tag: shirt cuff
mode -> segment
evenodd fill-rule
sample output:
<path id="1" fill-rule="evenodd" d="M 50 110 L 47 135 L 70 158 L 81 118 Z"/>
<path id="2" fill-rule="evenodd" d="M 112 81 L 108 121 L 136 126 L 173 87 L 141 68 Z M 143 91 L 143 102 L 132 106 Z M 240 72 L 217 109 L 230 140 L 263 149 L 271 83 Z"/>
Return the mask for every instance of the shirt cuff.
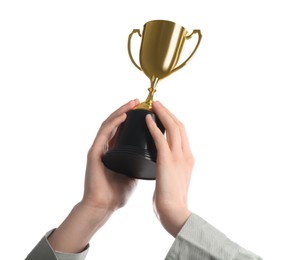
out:
<path id="1" fill-rule="evenodd" d="M 27 257 L 26 260 L 40 260 L 38 259 L 45 260 L 84 260 L 88 252 L 89 247 L 89 243 L 83 251 L 77 254 L 65 253 L 59 252 L 55 252 L 51 246 L 50 245 L 47 238 L 48 238 L 55 229 L 54 229 L 50 231 L 46 233 L 46 234 L 39 242 L 30 253 Z"/>
<path id="2" fill-rule="evenodd" d="M 231 259 L 238 260 L 251 260 L 262 259 L 251 252 L 250 252 L 241 247 L 229 239 L 222 233 L 204 220 L 200 217 L 195 214 L 191 214 L 190 216 L 178 234 L 167 255 L 165 260 L 181 260 L 188 259 L 199 260 L 220 259 L 227 260 Z"/>

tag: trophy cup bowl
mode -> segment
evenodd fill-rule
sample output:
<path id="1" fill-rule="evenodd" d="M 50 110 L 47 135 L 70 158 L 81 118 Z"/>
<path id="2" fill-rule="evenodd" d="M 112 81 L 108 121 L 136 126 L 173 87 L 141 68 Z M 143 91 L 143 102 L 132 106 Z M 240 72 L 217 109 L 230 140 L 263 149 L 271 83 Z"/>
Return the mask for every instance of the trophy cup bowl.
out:
<path id="1" fill-rule="evenodd" d="M 114 137 L 114 142 L 102 158 L 104 165 L 111 170 L 118 173 L 126 175 L 132 178 L 151 180 L 156 180 L 156 169 L 157 151 L 152 137 L 146 125 L 145 118 L 147 114 L 150 114 L 163 134 L 165 134 L 165 128 L 152 110 L 153 98 L 156 88 L 157 83 L 162 79 L 170 75 L 184 66 L 192 57 L 196 51 L 200 43 L 202 36 L 200 30 L 195 30 L 189 35 L 187 30 L 183 27 L 171 21 L 163 20 L 153 20 L 148 22 L 144 25 L 142 33 L 139 29 L 134 29 L 128 37 L 128 53 L 132 63 L 150 79 L 150 86 L 148 89 L 149 93 L 145 101 L 140 104 L 134 109 L 128 112 L 126 120 L 119 126 Z M 198 34 L 198 40 L 192 52 L 188 58 L 178 65 L 179 60 L 185 41 L 189 40 L 194 34 Z M 134 59 L 131 50 L 131 41 L 132 37 L 136 32 L 141 39 L 141 43 L 139 55 L 140 66 Z"/>

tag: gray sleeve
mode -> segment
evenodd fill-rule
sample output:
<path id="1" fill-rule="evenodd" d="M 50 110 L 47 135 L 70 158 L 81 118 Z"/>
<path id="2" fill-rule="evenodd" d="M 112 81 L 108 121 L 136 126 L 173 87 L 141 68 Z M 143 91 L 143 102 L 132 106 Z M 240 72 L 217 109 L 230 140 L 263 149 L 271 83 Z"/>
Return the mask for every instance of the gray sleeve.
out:
<path id="1" fill-rule="evenodd" d="M 88 251 L 89 245 L 84 249 L 84 251 L 78 254 L 68 254 L 59 252 L 55 252 L 51 247 L 47 239 L 49 235 L 53 232 L 53 230 L 49 232 L 39 241 L 39 242 L 29 254 L 25 260 L 76 260 L 84 260 L 86 256 Z"/>
<path id="2" fill-rule="evenodd" d="M 166 260 L 210 260 L 214 259 L 221 260 L 261 260 L 261 258 L 253 253 L 241 247 L 229 239 L 222 233 L 208 223 L 204 220 L 195 214 L 191 214 L 191 215 L 186 222 L 177 236 L 165 259 Z"/>

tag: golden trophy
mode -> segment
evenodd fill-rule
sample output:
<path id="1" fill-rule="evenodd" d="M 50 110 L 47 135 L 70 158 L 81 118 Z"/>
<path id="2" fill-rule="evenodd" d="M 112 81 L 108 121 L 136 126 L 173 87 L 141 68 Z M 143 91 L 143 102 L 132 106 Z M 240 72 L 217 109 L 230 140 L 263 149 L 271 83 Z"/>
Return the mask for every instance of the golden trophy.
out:
<path id="1" fill-rule="evenodd" d="M 153 20 L 145 23 L 142 33 L 139 29 L 134 29 L 128 38 L 128 53 L 132 63 L 150 79 L 149 94 L 145 101 L 140 104 L 134 109 L 128 112 L 126 120 L 121 125 L 114 136 L 114 140 L 112 145 L 102 159 L 105 166 L 114 171 L 128 176 L 133 178 L 149 180 L 154 180 L 156 175 L 156 167 L 157 151 L 152 137 L 146 125 L 145 116 L 150 114 L 164 135 L 165 129 L 156 115 L 152 110 L 153 96 L 156 90 L 157 83 L 162 79 L 170 75 L 184 66 L 192 57 L 196 51 L 200 43 L 202 36 L 200 30 L 194 30 L 191 34 L 183 27 L 173 22 L 165 20 Z M 191 54 L 185 61 L 177 66 L 185 41 L 191 39 L 194 34 L 198 34 L 198 40 Z M 134 60 L 131 50 L 131 41 L 132 37 L 136 32 L 141 38 L 141 44 L 139 56 L 140 66 Z"/>

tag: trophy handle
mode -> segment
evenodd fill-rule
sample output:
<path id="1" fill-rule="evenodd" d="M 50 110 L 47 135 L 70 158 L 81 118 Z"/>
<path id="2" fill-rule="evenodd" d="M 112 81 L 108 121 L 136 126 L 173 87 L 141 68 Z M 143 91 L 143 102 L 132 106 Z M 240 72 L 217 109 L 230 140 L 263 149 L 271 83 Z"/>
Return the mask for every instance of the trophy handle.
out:
<path id="1" fill-rule="evenodd" d="M 131 40 L 134 33 L 136 33 L 141 37 L 142 37 L 141 33 L 139 29 L 134 29 L 130 34 L 128 38 L 128 52 L 130 59 L 135 66 L 141 71 L 142 71 L 142 69 L 135 61 L 132 55 L 131 50 Z"/>
<path id="2" fill-rule="evenodd" d="M 172 73 L 178 70 L 184 66 L 192 57 L 196 51 L 201 41 L 202 37 L 201 31 L 199 30 L 193 30 L 193 31 L 190 35 L 186 36 L 186 39 L 190 39 L 193 35 L 194 34 L 198 34 L 198 41 L 193 51 L 189 57 L 180 65 L 172 70 L 171 73 Z"/>

